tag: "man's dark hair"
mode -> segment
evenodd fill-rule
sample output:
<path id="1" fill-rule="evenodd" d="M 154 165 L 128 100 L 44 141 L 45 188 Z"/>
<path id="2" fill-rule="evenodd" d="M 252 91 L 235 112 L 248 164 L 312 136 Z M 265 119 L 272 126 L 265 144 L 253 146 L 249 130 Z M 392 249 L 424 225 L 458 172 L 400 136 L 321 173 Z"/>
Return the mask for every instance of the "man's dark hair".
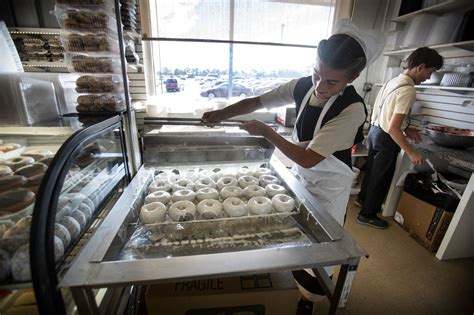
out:
<path id="1" fill-rule="evenodd" d="M 424 63 L 426 68 L 436 68 L 438 71 L 443 65 L 443 57 L 439 55 L 439 54 L 436 50 L 426 47 L 421 47 L 412 52 L 408 57 L 405 62 L 405 69 L 409 69 L 414 68 Z"/>
<path id="2" fill-rule="evenodd" d="M 348 35 L 344 34 L 335 34 L 328 39 L 320 41 L 318 47 L 318 55 L 320 60 L 329 67 L 338 70 L 347 70 L 349 77 L 351 78 L 359 74 L 363 70 L 366 65 L 367 61 L 364 51 L 359 43 L 355 39 Z"/>

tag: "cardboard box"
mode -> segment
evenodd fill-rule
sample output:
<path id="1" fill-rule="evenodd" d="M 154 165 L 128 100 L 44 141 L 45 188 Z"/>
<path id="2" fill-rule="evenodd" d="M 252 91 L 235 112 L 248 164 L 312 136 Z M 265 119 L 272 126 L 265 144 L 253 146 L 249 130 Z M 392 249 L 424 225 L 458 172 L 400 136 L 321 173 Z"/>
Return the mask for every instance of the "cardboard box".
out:
<path id="1" fill-rule="evenodd" d="M 395 215 L 395 220 L 421 244 L 428 249 L 432 251 L 437 251 L 452 218 L 453 214 L 419 199 L 406 192 L 403 192 Z"/>
<path id="2" fill-rule="evenodd" d="M 296 121 L 296 109 L 294 105 L 288 105 L 290 106 L 285 106 L 277 108 L 276 119 L 277 123 L 278 123 L 283 126 L 288 127 L 293 127 Z"/>
<path id="3" fill-rule="evenodd" d="M 149 314 L 161 314 L 212 315 L 230 314 L 249 315 L 283 315 L 294 314 L 299 297 L 299 292 L 295 285 L 291 272 L 277 273 L 224 278 L 204 279 L 149 286 L 146 295 L 146 306 Z"/>

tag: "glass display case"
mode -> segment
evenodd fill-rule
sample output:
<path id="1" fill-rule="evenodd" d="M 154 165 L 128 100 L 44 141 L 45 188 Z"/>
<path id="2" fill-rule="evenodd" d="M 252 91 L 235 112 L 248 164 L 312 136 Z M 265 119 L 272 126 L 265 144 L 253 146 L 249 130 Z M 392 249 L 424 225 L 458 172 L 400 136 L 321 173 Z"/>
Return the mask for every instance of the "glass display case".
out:
<path id="1" fill-rule="evenodd" d="M 10 290 L 34 286 L 39 308 L 43 304 L 48 303 L 51 298 L 55 299 L 53 304 L 64 310 L 61 295 L 56 290 L 58 276 L 62 273 L 86 241 L 89 235 L 100 223 L 102 217 L 106 214 L 108 206 L 127 184 L 130 178 L 124 144 L 123 116 L 118 115 L 111 117 L 65 117 L 51 122 L 25 127 L 0 127 L 1 151 L 0 155 L 1 183 L 0 201 L 1 205 L 0 229 L 2 233 L 0 241 L 0 256 L 2 265 L 1 284 L 2 288 Z"/>

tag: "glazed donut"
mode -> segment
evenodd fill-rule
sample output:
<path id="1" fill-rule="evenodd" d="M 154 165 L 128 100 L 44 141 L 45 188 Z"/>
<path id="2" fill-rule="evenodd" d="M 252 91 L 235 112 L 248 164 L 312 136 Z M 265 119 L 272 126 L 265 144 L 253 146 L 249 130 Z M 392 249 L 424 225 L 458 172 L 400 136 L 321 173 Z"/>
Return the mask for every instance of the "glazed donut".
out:
<path id="1" fill-rule="evenodd" d="M 184 179 L 188 179 L 194 182 L 195 181 L 197 180 L 199 176 L 199 172 L 197 170 L 191 169 L 192 170 L 187 170 L 184 175 Z"/>
<path id="2" fill-rule="evenodd" d="M 282 194 L 286 193 L 286 189 L 282 186 L 277 184 L 268 184 L 265 188 L 266 193 L 269 198 L 271 198 L 276 195 L 278 194 Z"/>
<path id="3" fill-rule="evenodd" d="M 12 169 L 9 167 L 5 165 L 0 165 L 0 178 L 6 176 L 12 175 L 13 173 Z"/>
<path id="4" fill-rule="evenodd" d="M 171 189 L 171 184 L 168 180 L 158 179 L 160 178 L 156 179 L 149 185 L 148 190 L 151 193 L 158 191 L 164 191 L 169 192 Z"/>
<path id="5" fill-rule="evenodd" d="M 237 186 L 226 186 L 221 190 L 220 194 L 222 199 L 224 200 L 231 197 L 237 197 L 237 198 L 241 197 L 243 193 L 241 188 Z"/>
<path id="6" fill-rule="evenodd" d="M 233 217 L 238 217 L 243 216 L 247 214 L 247 205 L 240 199 L 235 197 L 232 197 L 225 199 L 222 205 L 225 212 L 228 216 Z"/>
<path id="7" fill-rule="evenodd" d="M 240 177 L 239 176 L 238 183 L 241 188 L 249 187 L 247 186 L 254 185 L 258 185 L 259 181 L 258 179 L 252 176 L 248 175 L 244 175 Z"/>
<path id="8" fill-rule="evenodd" d="M 91 207 L 86 203 L 82 202 L 78 207 L 77 209 L 82 212 L 85 216 L 86 217 L 86 221 L 89 221 L 92 217 L 93 211 Z"/>
<path id="9" fill-rule="evenodd" d="M 55 262 L 56 262 L 63 256 L 65 252 L 65 248 L 63 243 L 61 239 L 55 235 L 54 238 L 54 252 Z"/>
<path id="10" fill-rule="evenodd" d="M 277 212 L 283 213 L 287 213 L 292 211 L 294 209 L 295 205 L 295 200 L 291 197 L 285 194 L 277 194 L 272 198 L 272 202 L 273 206 Z"/>
<path id="11" fill-rule="evenodd" d="M 28 178 L 38 174 L 43 173 L 46 171 L 47 167 L 45 164 L 41 163 L 34 163 L 29 165 L 19 168 L 15 171 L 15 175 L 17 175 L 24 176 Z"/>
<path id="12" fill-rule="evenodd" d="M 219 196 L 219 192 L 214 188 L 207 187 L 199 189 L 196 193 L 196 198 L 199 202 L 200 201 L 207 199 L 217 199 Z"/>
<path id="13" fill-rule="evenodd" d="M 159 171 L 159 173 L 155 176 L 155 180 L 158 179 L 165 181 L 170 182 L 170 184 L 175 182 L 180 179 L 179 175 L 177 175 L 174 173 L 166 173 L 168 172 Z"/>
<path id="14" fill-rule="evenodd" d="M 216 182 L 221 176 L 222 178 L 223 173 L 222 169 L 218 168 L 214 168 L 211 172 L 211 176 Z"/>
<path id="15" fill-rule="evenodd" d="M 262 187 L 266 187 L 269 184 L 278 184 L 279 182 L 278 178 L 272 175 L 261 175 L 259 178 L 259 182 Z"/>
<path id="16" fill-rule="evenodd" d="M 172 191 L 175 192 L 179 190 L 186 189 L 194 190 L 194 184 L 191 180 L 187 179 L 182 179 L 177 181 L 172 185 Z"/>
<path id="17" fill-rule="evenodd" d="M 199 189 L 207 187 L 212 188 L 216 188 L 216 184 L 214 180 L 212 178 L 208 177 L 202 177 L 196 181 L 195 184 L 195 190 L 198 191 Z"/>
<path id="18" fill-rule="evenodd" d="M 249 212 L 252 214 L 257 215 L 264 214 L 268 214 L 272 212 L 272 201 L 266 197 L 260 196 L 256 197 L 253 197 L 249 200 L 247 206 L 248 204 Z"/>
<path id="19" fill-rule="evenodd" d="M 12 258 L 11 263 L 11 272 L 14 280 L 23 282 L 31 280 L 31 274 L 29 248 L 29 244 L 26 244 L 19 247 L 15 252 Z"/>
<path id="20" fill-rule="evenodd" d="M 151 202 L 141 207 L 140 214 L 140 221 L 144 224 L 148 224 L 161 222 L 164 220 L 166 212 L 166 207 L 163 203 L 159 202 Z"/>
<path id="21" fill-rule="evenodd" d="M 249 185 L 251 186 L 247 186 L 243 191 L 244 196 L 250 199 L 250 198 L 254 197 L 265 196 L 265 189 L 260 186 L 256 185 Z"/>
<path id="22" fill-rule="evenodd" d="M 196 207 L 191 201 L 183 200 L 172 204 L 169 209 L 169 214 L 172 220 L 176 222 L 189 221 L 194 219 L 196 212 Z"/>
<path id="23" fill-rule="evenodd" d="M 35 194 L 31 191 L 27 189 L 21 188 L 17 188 L 19 189 L 14 189 L 0 194 L 0 213 L 8 214 L 16 212 L 23 209 L 27 207 L 33 203 L 35 199 Z"/>
<path id="24" fill-rule="evenodd" d="M 237 179 L 233 178 L 235 177 L 226 176 L 225 177 L 221 177 L 217 182 L 217 187 L 219 191 L 223 189 L 226 186 L 237 186 Z"/>
<path id="25" fill-rule="evenodd" d="M 16 158 L 12 158 L 5 160 L 3 164 L 9 167 L 14 171 L 24 166 L 31 164 L 32 164 L 36 161 L 33 158 L 29 157 L 14 157 Z"/>
<path id="26" fill-rule="evenodd" d="M 70 216 L 66 215 L 58 222 L 62 225 L 67 228 L 71 236 L 71 240 L 74 240 L 78 238 L 81 232 L 81 227 L 77 220 L 74 218 Z"/>
<path id="27" fill-rule="evenodd" d="M 237 175 L 239 178 L 246 175 L 251 176 L 253 176 L 253 172 L 248 168 L 250 167 L 244 166 L 243 166 L 239 168 Z"/>
<path id="28" fill-rule="evenodd" d="M 174 192 L 171 198 L 173 202 L 183 201 L 184 200 L 191 201 L 191 202 L 195 200 L 196 194 L 193 190 L 189 189 L 182 189 Z"/>
<path id="29" fill-rule="evenodd" d="M 95 206 L 91 199 L 87 197 L 86 198 L 82 200 L 82 204 L 83 203 L 88 205 L 92 212 L 93 214 L 95 211 Z"/>
<path id="30" fill-rule="evenodd" d="M 218 201 L 214 199 L 207 199 L 200 201 L 197 206 L 197 213 L 201 215 L 202 219 L 208 220 L 210 219 L 214 219 L 218 218 L 222 211 L 222 204 Z"/>
<path id="31" fill-rule="evenodd" d="M 151 203 L 154 202 L 160 202 L 166 205 L 171 200 L 171 196 L 168 192 L 164 191 L 155 191 L 155 192 L 148 194 L 145 199 L 145 204 Z"/>
<path id="32" fill-rule="evenodd" d="M 87 220 L 85 214 L 77 209 L 76 209 L 71 212 L 70 216 L 75 219 L 79 224 L 82 231 L 85 227 L 87 223 Z"/>
<path id="33" fill-rule="evenodd" d="M 8 191 L 12 189 L 20 187 L 25 185 L 28 181 L 26 177 L 19 175 L 14 175 L 10 176 L 5 176 L 0 178 L 0 193 L 3 192 Z"/>
<path id="34" fill-rule="evenodd" d="M 255 173 L 255 177 L 259 178 L 260 176 L 265 175 L 271 175 L 272 173 L 272 172 L 269 168 L 261 167 L 260 168 L 259 167 Z"/>
<path id="35" fill-rule="evenodd" d="M 11 271 L 11 258 L 10 254 L 6 251 L 2 249 L 0 249 L 0 282 L 2 282 L 6 280 L 10 277 Z"/>
<path id="36" fill-rule="evenodd" d="M 68 248 L 69 244 L 71 243 L 71 236 L 67 228 L 61 224 L 57 223 L 55 223 L 54 234 L 57 237 L 61 240 L 65 249 Z"/>

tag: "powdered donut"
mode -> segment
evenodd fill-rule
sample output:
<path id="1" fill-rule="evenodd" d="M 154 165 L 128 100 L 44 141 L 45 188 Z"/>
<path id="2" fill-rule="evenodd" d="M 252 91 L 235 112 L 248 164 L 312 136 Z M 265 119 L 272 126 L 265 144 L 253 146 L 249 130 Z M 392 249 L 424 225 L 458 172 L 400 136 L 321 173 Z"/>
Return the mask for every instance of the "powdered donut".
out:
<path id="1" fill-rule="evenodd" d="M 240 199 L 235 197 L 232 197 L 225 199 L 222 205 L 225 212 L 225 213 L 231 217 L 238 217 L 243 216 L 247 214 L 247 205 Z"/>
<path id="2" fill-rule="evenodd" d="M 272 202 L 273 206 L 277 212 L 286 213 L 290 212 L 294 209 L 295 205 L 295 200 L 291 197 L 285 194 L 277 194 L 272 198 Z"/>
<path id="3" fill-rule="evenodd" d="M 196 194 L 196 198 L 199 202 L 200 201 L 207 199 L 216 199 L 219 197 L 219 193 L 216 189 L 208 187 L 206 187 L 198 190 Z"/>
<path id="4" fill-rule="evenodd" d="M 189 221 L 194 220 L 196 212 L 196 207 L 191 201 L 183 200 L 184 201 L 179 201 L 171 205 L 169 210 L 169 214 L 172 220 L 176 222 Z"/>
<path id="5" fill-rule="evenodd" d="M 55 236 L 59 238 L 62 242 L 65 249 L 68 248 L 68 247 L 71 242 L 71 236 L 67 228 L 61 224 L 57 223 L 55 223 L 55 227 L 54 232 Z"/>
<path id="6" fill-rule="evenodd" d="M 207 187 L 212 188 L 216 188 L 216 183 L 212 178 L 208 177 L 202 177 L 196 181 L 195 184 L 195 190 L 198 191 L 199 189 Z"/>
<path id="7" fill-rule="evenodd" d="M 87 199 L 86 197 L 83 201 L 82 199 L 82 203 L 87 204 L 90 208 L 92 211 L 93 214 L 95 211 L 95 206 L 91 199 L 87 197 Z"/>
<path id="8" fill-rule="evenodd" d="M 157 178 L 149 185 L 148 190 L 151 193 L 157 191 L 164 191 L 169 192 L 171 189 L 171 183 L 167 180 L 165 180 Z"/>
<path id="9" fill-rule="evenodd" d="M 222 211 L 222 204 L 218 201 L 214 199 L 206 199 L 201 201 L 200 201 L 197 206 L 197 210 L 200 215 L 201 215 L 202 219 L 208 220 L 209 219 L 213 219 L 218 218 Z"/>
<path id="10" fill-rule="evenodd" d="M 146 196 L 145 200 L 145 204 L 151 203 L 154 202 L 160 202 L 166 205 L 171 200 L 171 196 L 168 192 L 164 191 L 156 191 Z"/>
<path id="11" fill-rule="evenodd" d="M 59 222 L 59 223 L 67 228 L 71 236 L 71 240 L 74 240 L 78 238 L 81 232 L 81 227 L 78 221 L 74 218 L 70 216 L 64 216 Z"/>
<path id="12" fill-rule="evenodd" d="M 177 191 L 173 193 L 172 198 L 171 198 L 173 202 L 183 201 L 184 200 L 191 201 L 191 202 L 195 200 L 196 194 L 193 190 L 189 189 L 180 189 L 182 190 L 177 190 Z"/>
<path id="13" fill-rule="evenodd" d="M 199 178 L 206 177 L 212 178 L 212 174 L 211 171 L 204 169 L 200 169 L 199 172 Z"/>
<path id="14" fill-rule="evenodd" d="M 258 197 L 253 197 L 249 200 L 247 206 L 248 204 L 249 212 L 252 214 L 257 215 L 264 214 L 268 214 L 272 212 L 272 201 L 266 197 L 260 196 Z"/>
<path id="15" fill-rule="evenodd" d="M 241 197 L 243 193 L 241 188 L 237 186 L 224 186 L 220 193 L 222 199 L 224 200 L 231 197 L 235 197 L 239 198 Z"/>
<path id="16" fill-rule="evenodd" d="M 261 167 L 256 170 L 258 171 L 256 171 L 254 176 L 258 178 L 263 175 L 271 175 L 272 173 L 272 172 L 269 168 Z"/>
<path id="17" fill-rule="evenodd" d="M 161 222 L 164 220 L 166 212 L 166 207 L 163 203 L 159 202 L 151 202 L 141 207 L 140 215 L 140 219 L 143 224 L 148 224 Z"/>
<path id="18" fill-rule="evenodd" d="M 54 250 L 55 262 L 56 262 L 64 255 L 65 251 L 64 245 L 62 241 L 59 237 L 55 236 L 54 237 Z"/>
<path id="19" fill-rule="evenodd" d="M 266 187 L 269 184 L 278 184 L 279 182 L 278 178 L 272 175 L 261 175 L 259 178 L 259 182 L 262 187 Z"/>
<path id="20" fill-rule="evenodd" d="M 14 280 L 22 282 L 31 281 L 31 274 L 29 254 L 29 245 L 25 244 L 18 248 L 14 254 L 12 258 L 11 265 L 11 270 Z"/>
<path id="21" fill-rule="evenodd" d="M 261 196 L 265 196 L 265 189 L 257 185 L 249 185 L 251 186 L 247 186 L 243 191 L 244 196 L 250 199 L 250 198 L 255 197 Z"/>
<path id="22" fill-rule="evenodd" d="M 286 193 L 286 189 L 282 186 L 277 184 L 268 184 L 265 188 L 266 193 L 270 199 L 271 198 L 278 194 L 282 194 Z"/>
<path id="23" fill-rule="evenodd" d="M 7 251 L 0 249 L 0 282 L 2 282 L 6 280 L 10 277 L 11 273 L 11 259 L 12 259 L 10 255 Z"/>
<path id="24" fill-rule="evenodd" d="M 258 179 L 252 176 L 246 175 L 244 175 L 240 177 L 239 176 L 238 183 L 241 188 L 249 187 L 247 186 L 254 185 L 258 185 L 259 181 Z"/>
<path id="25" fill-rule="evenodd" d="M 172 184 L 172 191 L 175 192 L 179 190 L 186 189 L 194 190 L 194 184 L 191 180 L 187 179 L 181 179 Z"/>
<path id="26" fill-rule="evenodd" d="M 9 167 L 5 165 L 0 165 L 0 178 L 6 176 L 12 175 L 13 173 L 12 169 Z"/>
<path id="27" fill-rule="evenodd" d="M 222 190 L 224 186 L 237 186 L 237 179 L 233 178 L 235 177 L 226 176 L 225 177 L 221 177 L 217 182 L 217 186 L 218 190 Z"/>
<path id="28" fill-rule="evenodd" d="M 223 174 L 223 173 L 222 169 L 218 168 L 213 168 L 211 172 L 211 177 L 216 181 L 220 179 L 218 178 L 221 178 Z"/>
<path id="29" fill-rule="evenodd" d="M 16 158 L 12 158 L 5 160 L 3 164 L 9 167 L 14 171 L 15 171 L 24 166 L 34 163 L 35 161 L 33 158 L 29 157 L 14 157 Z"/>
<path id="30" fill-rule="evenodd" d="M 246 175 L 251 176 L 253 176 L 253 172 L 246 166 L 243 166 L 239 168 L 237 175 L 239 178 Z"/>
<path id="31" fill-rule="evenodd" d="M 72 211 L 70 215 L 72 217 L 79 223 L 81 229 L 82 231 L 85 227 L 87 223 L 87 221 L 86 217 L 83 212 L 82 212 L 77 209 L 76 209 Z"/>

